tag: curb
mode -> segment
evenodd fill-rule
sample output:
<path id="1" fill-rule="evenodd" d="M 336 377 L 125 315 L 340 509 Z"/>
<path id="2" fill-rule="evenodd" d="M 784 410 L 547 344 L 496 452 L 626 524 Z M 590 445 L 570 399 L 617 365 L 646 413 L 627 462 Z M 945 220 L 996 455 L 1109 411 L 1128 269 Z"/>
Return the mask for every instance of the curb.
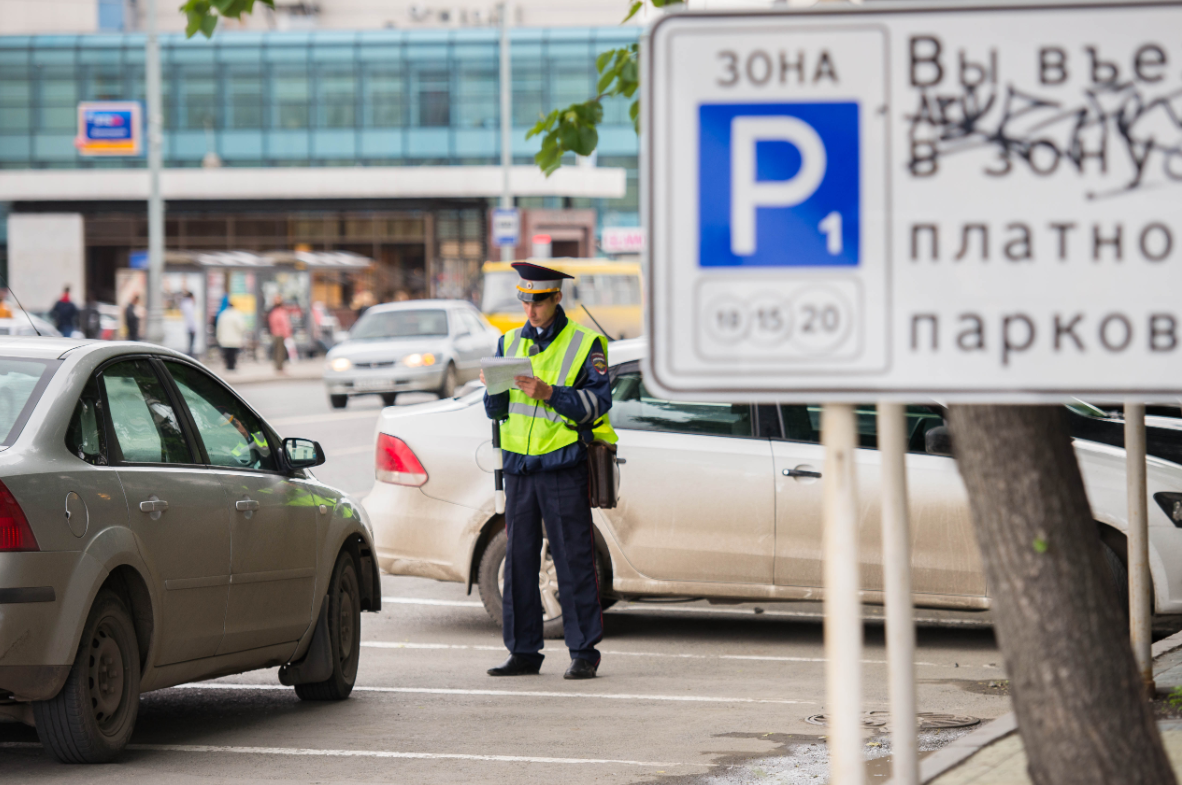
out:
<path id="1" fill-rule="evenodd" d="M 955 741 L 920 761 L 919 774 L 918 778 L 920 785 L 925 785 L 945 773 L 957 767 L 982 749 L 1018 731 L 1016 716 L 1012 711 L 997 718 L 969 734 Z M 1151 644 L 1151 655 L 1154 661 L 1182 648 L 1182 631 Z M 893 779 L 888 781 L 887 785 L 896 785 Z"/>

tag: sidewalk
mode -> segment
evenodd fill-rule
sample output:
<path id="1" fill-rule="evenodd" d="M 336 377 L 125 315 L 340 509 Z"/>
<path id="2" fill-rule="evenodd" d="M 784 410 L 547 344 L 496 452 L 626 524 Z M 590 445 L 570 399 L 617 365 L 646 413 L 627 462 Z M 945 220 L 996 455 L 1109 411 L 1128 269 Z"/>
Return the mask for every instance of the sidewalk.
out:
<path id="1" fill-rule="evenodd" d="M 221 362 L 207 362 L 207 367 L 233 387 L 257 383 L 318 380 L 323 376 L 325 361 L 323 356 L 285 364 L 284 373 L 277 373 L 270 362 L 240 361 L 234 371 L 227 371 Z"/>
<path id="2" fill-rule="evenodd" d="M 1030 785 L 1026 757 L 1014 713 L 1009 713 L 965 736 L 921 761 L 919 778 L 921 785 Z M 1182 684 L 1182 631 L 1153 644 L 1155 682 L 1160 692 Z M 1176 773 L 1182 774 L 1182 719 L 1159 720 L 1164 746 Z"/>

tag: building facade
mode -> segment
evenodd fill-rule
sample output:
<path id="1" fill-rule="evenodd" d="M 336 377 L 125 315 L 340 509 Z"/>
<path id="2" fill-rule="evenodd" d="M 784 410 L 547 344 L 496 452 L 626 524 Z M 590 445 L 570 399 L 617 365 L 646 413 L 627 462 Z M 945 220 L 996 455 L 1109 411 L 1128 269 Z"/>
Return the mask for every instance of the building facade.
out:
<path id="1" fill-rule="evenodd" d="M 277 32 L 221 31 L 210 40 L 161 35 L 167 249 L 171 251 L 349 251 L 377 261 L 369 283 L 374 297 L 475 295 L 480 262 L 489 257 L 488 213 L 501 189 L 498 30 L 472 27 L 455 29 Z M 13 222 L 32 215 L 80 215 L 84 231 L 81 287 L 101 301 L 114 301 L 117 273 L 147 246 L 145 158 L 84 158 L 74 146 L 80 101 L 144 99 L 144 35 L 137 33 L 0 36 L 0 207 Z M 581 227 L 592 214 L 595 228 L 638 225 L 637 141 L 624 99 L 607 101 L 597 160 L 577 162 L 546 179 L 531 163 L 539 141 L 525 135 L 542 112 L 596 95 L 595 57 L 602 51 L 637 41 L 638 27 L 514 29 L 512 36 L 513 182 L 519 208 L 572 211 Z M 23 261 L 1 236 L 15 282 Z M 344 290 L 333 307 L 347 308 L 351 292 Z"/>

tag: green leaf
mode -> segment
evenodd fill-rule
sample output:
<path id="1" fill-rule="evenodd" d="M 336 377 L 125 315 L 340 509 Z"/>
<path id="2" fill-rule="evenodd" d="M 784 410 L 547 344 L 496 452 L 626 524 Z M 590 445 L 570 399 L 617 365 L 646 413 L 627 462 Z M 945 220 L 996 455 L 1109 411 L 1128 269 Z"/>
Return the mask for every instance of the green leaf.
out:
<path id="1" fill-rule="evenodd" d="M 604 69 L 607 63 L 612 57 L 616 50 L 606 50 L 596 57 L 596 68 L 597 72 L 603 72 Z"/>
<path id="2" fill-rule="evenodd" d="M 621 69 L 620 74 L 621 81 L 632 83 L 638 82 L 639 76 L 638 65 L 635 59 L 629 58 Z"/>
<path id="3" fill-rule="evenodd" d="M 577 145 L 570 148 L 579 155 L 588 156 L 595 150 L 598 140 L 598 135 L 596 129 L 592 126 L 583 126 L 578 129 L 577 140 Z"/>
<path id="4" fill-rule="evenodd" d="M 212 14 L 206 16 L 201 20 L 200 31 L 207 39 L 211 38 L 217 24 L 217 17 Z"/>
<path id="5" fill-rule="evenodd" d="M 1033 549 L 1036 553 L 1043 554 L 1047 552 L 1049 546 L 1047 541 L 1042 538 L 1034 538 L 1032 545 Z"/>
<path id="6" fill-rule="evenodd" d="M 627 15 L 622 21 L 621 24 L 628 22 L 632 18 L 643 8 L 643 0 L 637 0 L 633 2 Z"/>
<path id="7" fill-rule="evenodd" d="M 579 129 L 574 123 L 565 123 L 558 129 L 559 141 L 564 149 L 573 150 L 578 145 Z"/>

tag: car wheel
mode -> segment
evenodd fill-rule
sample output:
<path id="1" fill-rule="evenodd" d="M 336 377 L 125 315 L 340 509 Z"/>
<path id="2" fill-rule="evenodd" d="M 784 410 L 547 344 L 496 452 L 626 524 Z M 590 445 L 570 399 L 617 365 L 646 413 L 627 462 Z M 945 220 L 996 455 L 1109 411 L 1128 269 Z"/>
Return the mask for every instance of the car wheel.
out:
<path id="1" fill-rule="evenodd" d="M 132 620 L 122 600 L 110 590 L 102 590 L 97 596 L 85 626 L 76 657 L 65 684 L 59 694 L 50 700 L 33 702 L 33 709 L 37 733 L 42 743 L 59 761 L 67 763 L 98 763 L 112 760 L 124 749 L 132 734 L 138 713 L 140 686 L 139 650 Z"/>
<path id="2" fill-rule="evenodd" d="M 1101 542 L 1101 548 L 1107 568 L 1113 582 L 1113 592 L 1118 602 L 1121 618 L 1127 626 L 1129 619 L 1129 580 L 1127 568 L 1116 551 L 1105 542 Z"/>
<path id="3" fill-rule="evenodd" d="M 445 372 L 441 386 L 437 392 L 440 399 L 450 398 L 454 396 L 457 383 L 457 373 L 454 364 L 449 362 L 448 366 Z"/>
<path id="4" fill-rule="evenodd" d="M 394 406 L 397 398 L 397 394 L 393 393 L 384 393 L 386 394 L 381 394 L 381 398 L 385 406 Z"/>
<path id="5" fill-rule="evenodd" d="M 348 401 L 348 395 L 330 395 L 329 397 L 332 408 L 337 409 L 342 409 L 346 408 Z"/>
<path id="6" fill-rule="evenodd" d="M 478 571 L 478 585 L 482 602 L 489 616 L 498 626 L 502 626 L 504 566 L 507 549 L 507 532 L 503 529 L 491 539 L 483 554 Z M 556 569 L 548 548 L 548 541 L 543 541 L 542 562 L 539 578 L 539 587 L 543 608 L 543 636 L 548 639 L 561 639 L 564 635 Z M 595 567 L 597 579 L 601 588 L 601 606 L 606 609 L 611 603 L 604 600 L 602 593 L 604 577 L 600 561 L 597 555 Z"/>
<path id="7" fill-rule="evenodd" d="M 360 646 L 360 624 L 361 594 L 356 566 L 352 555 L 347 551 L 342 551 L 338 557 L 330 582 L 328 596 L 328 627 L 333 666 L 332 675 L 324 682 L 296 685 L 295 690 L 300 699 L 317 701 L 342 700 L 349 696 L 354 686 L 358 669 Z"/>

